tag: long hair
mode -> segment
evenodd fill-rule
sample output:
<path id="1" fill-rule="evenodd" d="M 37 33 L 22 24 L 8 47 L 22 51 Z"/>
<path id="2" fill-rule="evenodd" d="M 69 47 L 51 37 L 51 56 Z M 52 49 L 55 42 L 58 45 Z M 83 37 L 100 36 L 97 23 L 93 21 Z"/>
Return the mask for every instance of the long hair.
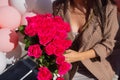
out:
<path id="1" fill-rule="evenodd" d="M 67 3 L 70 1 L 72 5 L 73 4 L 73 0 L 55 0 L 53 3 L 53 10 L 56 9 L 60 9 L 61 8 L 65 11 L 68 7 Z M 109 0 L 93 0 L 93 2 L 98 2 L 96 3 L 100 5 L 102 1 L 103 6 L 104 5 L 106 5 L 108 1 Z M 88 0 L 88 3 L 91 3 L 90 0 Z M 112 1 L 113 0 L 111 0 L 111 1 Z"/>
<path id="2" fill-rule="evenodd" d="M 95 15 L 96 14 L 98 17 L 100 17 L 100 20 L 101 20 L 101 29 L 102 29 L 102 31 L 105 30 L 103 29 L 105 25 L 105 22 L 106 22 L 106 13 L 105 13 L 105 10 L 106 8 L 105 8 L 107 4 L 115 4 L 114 0 L 92 0 L 93 3 L 90 2 L 91 0 L 87 0 L 88 4 L 92 4 L 93 5 L 94 3 L 93 10 Z M 53 15 L 57 15 L 61 9 L 62 10 L 64 15 L 65 15 L 68 8 L 68 3 L 70 1 L 72 5 L 74 3 L 73 0 L 55 0 L 53 4 Z M 87 12 L 89 14 L 89 11 Z M 95 9 L 94 7 L 96 7 Z M 97 8 L 97 9 L 96 9 Z M 89 10 L 89 9 L 88 9 Z M 86 20 L 87 20 L 87 19 Z"/>
<path id="3" fill-rule="evenodd" d="M 61 9 L 63 10 L 64 14 L 65 14 L 68 6 L 68 4 L 67 6 L 68 0 L 55 0 L 53 3 L 53 15 L 57 15 Z"/>
<path id="4" fill-rule="evenodd" d="M 53 3 L 53 14 L 56 15 L 58 14 L 61 9 L 62 9 L 64 14 L 65 14 L 68 7 L 68 2 L 70 1 L 72 5 L 74 3 L 73 0 L 55 0 Z M 100 14 L 101 18 L 105 17 L 104 16 L 104 8 L 102 7 L 104 7 L 109 3 L 115 4 L 113 3 L 115 3 L 114 0 L 92 0 L 93 3 L 95 3 L 98 9 L 97 9 Z M 87 0 L 89 4 L 90 2 L 91 4 L 90 0 Z M 95 10 L 94 12 L 96 12 Z"/>

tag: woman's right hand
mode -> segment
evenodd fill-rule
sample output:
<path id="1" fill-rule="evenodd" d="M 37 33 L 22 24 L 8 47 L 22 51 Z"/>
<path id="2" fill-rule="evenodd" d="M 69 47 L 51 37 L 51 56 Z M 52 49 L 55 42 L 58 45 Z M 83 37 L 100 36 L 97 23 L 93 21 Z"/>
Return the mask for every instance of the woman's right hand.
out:
<path id="1" fill-rule="evenodd" d="M 69 49 L 68 51 L 67 49 L 65 55 L 64 53 L 65 58 L 65 62 L 66 61 L 70 63 L 74 63 L 73 62 L 79 61 L 80 57 L 79 56 L 79 52 Z"/>

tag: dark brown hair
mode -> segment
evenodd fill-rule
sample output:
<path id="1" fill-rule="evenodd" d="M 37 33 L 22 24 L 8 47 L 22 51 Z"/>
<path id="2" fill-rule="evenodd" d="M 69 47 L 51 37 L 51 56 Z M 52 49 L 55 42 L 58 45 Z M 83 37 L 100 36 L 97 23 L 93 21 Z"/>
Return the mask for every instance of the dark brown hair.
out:
<path id="1" fill-rule="evenodd" d="M 95 9 L 93 5 L 93 11 L 94 11 L 94 14 L 100 17 L 101 21 L 102 24 L 101 25 L 102 27 L 104 27 L 104 23 L 106 22 L 106 17 L 105 17 L 106 15 L 105 15 L 105 10 L 106 8 L 105 8 L 107 4 L 111 3 L 110 4 L 115 4 L 115 2 L 113 0 L 92 0 L 92 3 L 90 2 L 91 0 L 87 0 L 87 2 L 88 4 L 94 4 L 96 7 Z M 65 15 L 68 7 L 68 3 L 69 1 L 73 4 L 74 3 L 73 0 L 55 0 L 53 4 L 53 15 L 57 15 L 61 9 L 62 10 L 64 15 Z M 89 11 L 87 13 L 89 14 Z M 102 31 L 105 29 L 102 29 Z M 97 9 L 96 9 L 97 8 Z M 89 10 L 89 9 L 88 9 Z"/>
<path id="2" fill-rule="evenodd" d="M 73 4 L 74 4 L 73 0 L 59 0 L 55 0 L 53 4 L 53 14 L 56 15 L 57 15 L 60 9 L 62 9 L 64 13 L 65 14 L 68 7 L 68 2 L 70 1 L 72 5 Z M 101 16 L 102 16 L 104 11 L 103 12 L 103 7 L 104 7 L 110 2 L 113 4 L 115 4 L 114 0 L 92 0 L 92 2 L 91 1 L 91 0 L 87 0 L 88 3 L 94 4 L 95 3 L 98 8 L 97 11 L 98 9 Z"/>

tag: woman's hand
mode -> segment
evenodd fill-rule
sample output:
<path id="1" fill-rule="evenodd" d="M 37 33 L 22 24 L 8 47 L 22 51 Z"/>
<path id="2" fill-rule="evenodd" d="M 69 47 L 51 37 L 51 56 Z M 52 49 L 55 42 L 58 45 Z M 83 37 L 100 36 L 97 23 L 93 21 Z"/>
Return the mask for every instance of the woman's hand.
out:
<path id="1" fill-rule="evenodd" d="M 70 50 L 66 50 L 66 54 L 64 54 L 65 58 L 65 62 L 66 61 L 70 63 L 74 62 L 79 61 L 80 57 L 79 56 L 79 52 L 69 49 Z"/>
<path id="2" fill-rule="evenodd" d="M 76 62 L 79 61 L 88 59 L 93 58 L 97 57 L 96 56 L 95 51 L 93 49 L 83 52 L 79 52 L 69 49 L 70 50 L 66 50 L 66 54 L 64 54 L 65 58 L 66 61 L 70 63 Z"/>

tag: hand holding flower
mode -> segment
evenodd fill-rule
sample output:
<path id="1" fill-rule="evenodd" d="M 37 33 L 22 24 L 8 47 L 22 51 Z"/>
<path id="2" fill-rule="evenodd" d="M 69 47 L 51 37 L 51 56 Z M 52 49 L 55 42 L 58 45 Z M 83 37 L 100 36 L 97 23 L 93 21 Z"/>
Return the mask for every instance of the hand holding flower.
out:
<path id="1" fill-rule="evenodd" d="M 71 63 L 75 62 L 80 60 L 79 52 L 69 49 L 70 50 L 66 50 L 66 54 L 64 54 L 65 58 L 65 61 Z"/>

